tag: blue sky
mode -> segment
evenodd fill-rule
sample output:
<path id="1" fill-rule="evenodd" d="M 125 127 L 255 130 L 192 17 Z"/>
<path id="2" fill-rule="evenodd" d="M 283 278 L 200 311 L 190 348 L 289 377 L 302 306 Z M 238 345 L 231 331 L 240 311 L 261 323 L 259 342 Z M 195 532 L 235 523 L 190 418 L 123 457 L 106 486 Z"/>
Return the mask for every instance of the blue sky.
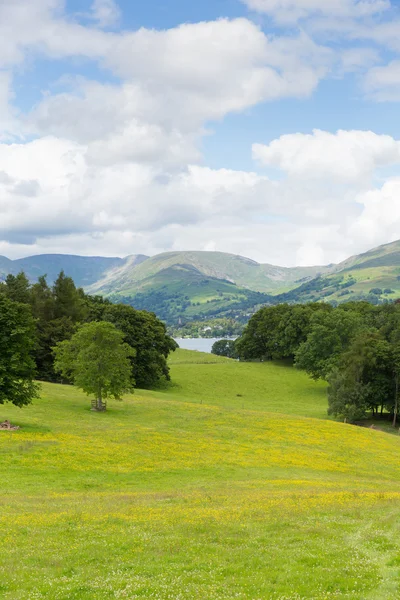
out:
<path id="1" fill-rule="evenodd" d="M 148 0 L 142 3 L 125 0 L 16 0 L 0 3 L 0 255 L 14 257 L 47 252 L 116 255 L 195 249 L 239 253 L 260 261 L 286 265 L 328 263 L 342 260 L 349 255 L 400 238 L 400 120 L 400 13 L 398 0 L 218 0 L 193 3 L 186 0 Z"/>

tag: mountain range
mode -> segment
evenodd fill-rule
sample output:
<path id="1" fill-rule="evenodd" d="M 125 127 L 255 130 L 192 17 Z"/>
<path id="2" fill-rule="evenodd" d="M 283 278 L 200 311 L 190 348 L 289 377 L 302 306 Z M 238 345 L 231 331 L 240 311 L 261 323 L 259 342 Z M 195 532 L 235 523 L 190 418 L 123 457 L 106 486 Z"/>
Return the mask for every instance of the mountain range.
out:
<path id="1" fill-rule="evenodd" d="M 376 303 L 400 297 L 400 240 L 350 258 L 336 265 L 288 268 L 259 263 L 241 256 L 218 252 L 169 252 L 150 257 L 142 255 L 134 255 L 122 258 L 87 257 L 68 255 L 39 255 L 16 260 L 0 257 L 0 279 L 23 270 L 31 281 L 36 281 L 39 276 L 46 274 L 49 282 L 53 282 L 61 270 L 73 278 L 77 286 L 82 287 L 89 293 L 103 295 L 114 301 L 122 301 L 142 309 L 152 310 L 171 325 L 186 320 L 200 320 L 214 317 L 247 315 L 261 305 L 283 301 L 301 302 L 324 299 L 335 302 L 341 302 L 352 299 L 365 299 Z"/>

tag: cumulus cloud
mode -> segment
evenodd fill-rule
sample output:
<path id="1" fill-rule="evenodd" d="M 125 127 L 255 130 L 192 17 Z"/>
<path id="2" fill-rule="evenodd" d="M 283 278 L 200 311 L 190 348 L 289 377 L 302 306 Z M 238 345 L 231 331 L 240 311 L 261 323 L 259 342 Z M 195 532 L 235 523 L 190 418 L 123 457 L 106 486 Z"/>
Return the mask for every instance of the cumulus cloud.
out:
<path id="1" fill-rule="evenodd" d="M 369 190 L 364 193 L 359 195 L 356 200 L 363 208 L 362 212 L 359 217 L 350 225 L 349 232 L 358 242 L 367 243 L 372 246 L 381 243 L 383 239 L 387 241 L 393 241 L 399 239 L 400 223 L 400 205 L 399 201 L 400 193 L 400 177 L 392 177 L 382 187 L 375 189 Z"/>
<path id="2" fill-rule="evenodd" d="M 273 16 L 278 22 L 285 23 L 292 23 L 311 16 L 319 15 L 333 17 L 364 17 L 373 15 L 389 9 L 391 5 L 390 0 L 286 0 L 242 0 L 250 9 Z"/>
<path id="3" fill-rule="evenodd" d="M 355 136 L 354 155 L 342 156 L 331 133 L 319 132 L 327 142 L 323 153 L 307 147 L 309 139 L 294 154 L 291 144 L 281 145 L 281 138 L 264 147 L 279 148 L 266 161 L 286 170 L 289 178 L 273 180 L 257 173 L 192 165 L 178 171 L 161 171 L 155 164 L 126 161 L 103 164 L 93 161 L 88 150 L 89 145 L 49 136 L 24 144 L 0 144 L 0 231 L 5 254 L 13 256 L 41 251 L 115 255 L 138 253 L 151 254 L 167 250 L 214 248 L 218 250 L 243 254 L 259 260 L 280 264 L 316 264 L 342 260 L 356 251 L 365 250 L 372 244 L 385 242 L 399 230 L 398 200 L 399 180 L 393 178 L 382 186 L 364 181 L 366 173 L 384 165 L 399 164 L 398 142 L 365 132 L 338 132 L 343 147 L 348 145 L 345 134 Z M 326 183 L 331 175 L 336 176 L 348 162 L 352 162 L 343 187 Z M 306 163 L 298 162 L 296 154 L 307 153 L 316 173 L 311 177 Z M 366 148 L 366 162 L 358 161 L 358 148 Z"/>
<path id="4" fill-rule="evenodd" d="M 267 144 L 254 144 L 253 155 L 258 165 L 283 171 L 278 179 L 260 173 L 208 168 L 203 162 L 201 143 L 212 122 L 271 100 L 309 97 L 329 72 L 361 71 L 375 65 L 368 75 L 368 92 L 374 94 L 392 79 L 383 72 L 376 49 L 356 47 L 338 51 L 318 42 L 304 30 L 285 35 L 269 35 L 247 18 L 227 19 L 182 25 L 163 31 L 143 29 L 125 32 L 106 31 L 119 18 L 117 2 L 98 0 L 92 4 L 91 25 L 82 25 L 82 15 L 66 15 L 63 0 L 0 0 L 0 252 L 13 257 L 40 252 L 69 252 L 106 255 L 152 254 L 166 250 L 209 249 L 238 253 L 276 264 L 313 264 L 340 260 L 375 243 L 385 242 L 398 226 L 374 215 L 393 206 L 399 190 L 395 177 L 382 186 L 375 183 L 380 167 L 397 167 L 400 161 L 399 141 L 367 131 L 315 132 L 283 136 Z M 54 59 L 74 57 L 89 59 L 112 75 L 113 84 L 71 77 L 61 79 L 62 92 L 49 88 L 34 108 L 19 115 L 12 107 L 14 69 L 25 62 L 27 56 Z M 251 0 L 252 5 L 282 22 L 312 16 L 352 19 L 366 18 L 388 7 L 388 1 Z"/>
<path id="5" fill-rule="evenodd" d="M 335 134 L 319 130 L 315 130 L 312 134 L 295 134 L 285 135 L 267 145 L 257 144 L 253 145 L 253 157 L 263 165 L 278 167 L 292 176 L 298 176 L 312 178 L 334 179 L 339 182 L 351 182 L 362 184 L 366 177 L 371 177 L 378 167 L 399 164 L 400 160 L 400 142 L 387 135 L 378 135 L 370 131 L 339 131 Z"/>

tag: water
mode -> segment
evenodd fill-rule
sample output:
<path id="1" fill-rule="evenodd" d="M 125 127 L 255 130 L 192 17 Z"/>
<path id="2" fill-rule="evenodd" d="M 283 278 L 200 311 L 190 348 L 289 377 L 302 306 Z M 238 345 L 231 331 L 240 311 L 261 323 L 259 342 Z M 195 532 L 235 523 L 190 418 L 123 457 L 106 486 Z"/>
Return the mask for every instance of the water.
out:
<path id="1" fill-rule="evenodd" d="M 226 338 L 176 338 L 175 341 L 179 344 L 179 348 L 191 350 L 195 350 L 203 352 L 211 353 L 211 350 L 214 343 L 220 339 L 228 339 Z"/>

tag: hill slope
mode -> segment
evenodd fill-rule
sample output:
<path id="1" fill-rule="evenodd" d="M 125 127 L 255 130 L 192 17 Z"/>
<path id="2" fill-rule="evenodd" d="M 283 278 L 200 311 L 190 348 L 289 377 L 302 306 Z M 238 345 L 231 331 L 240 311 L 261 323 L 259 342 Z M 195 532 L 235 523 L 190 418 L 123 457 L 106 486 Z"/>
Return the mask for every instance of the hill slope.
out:
<path id="1" fill-rule="evenodd" d="M 372 302 L 400 298 L 400 240 L 351 258 L 338 265 L 292 268 L 285 268 L 259 263 L 240 256 L 216 252 L 170 252 L 151 257 L 135 255 L 124 258 L 85 257 L 62 255 L 41 255 L 13 261 L 0 256 L 0 277 L 23 270 L 33 282 L 40 275 L 47 274 L 49 282 L 53 282 L 61 269 L 74 278 L 77 285 L 83 287 L 90 293 L 104 295 L 116 301 L 122 301 L 141 309 L 151 310 L 172 326 L 185 321 L 198 321 L 218 317 L 232 317 L 244 322 L 260 305 L 285 301 L 299 302 L 324 300 L 342 302 L 351 299 L 366 299 Z"/>
<path id="2" fill-rule="evenodd" d="M 319 273 L 329 273 L 332 267 L 284 268 L 261 264 L 240 256 L 215 252 L 174 252 L 157 255 L 144 261 L 133 268 L 128 263 L 109 271 L 104 278 L 88 288 L 89 292 L 108 296 L 115 301 L 124 301 L 137 307 L 153 311 L 170 325 L 176 324 L 182 320 L 195 320 L 219 316 L 236 317 L 246 314 L 262 304 L 274 302 L 270 296 L 280 290 L 291 289 L 305 279 L 309 280 Z"/>
<path id="3" fill-rule="evenodd" d="M 282 298 L 301 302 L 325 299 L 340 302 L 359 299 L 364 299 L 373 302 L 400 298 L 400 240 L 350 258 L 337 266 L 335 273 L 317 278 L 293 290 Z"/>
<path id="4" fill-rule="evenodd" d="M 136 293 L 146 286 L 151 278 L 168 269 L 182 267 L 195 269 L 205 277 L 224 280 L 244 288 L 266 293 L 278 292 L 290 288 L 304 278 L 313 278 L 319 273 L 325 273 L 330 271 L 332 267 L 310 267 L 284 268 L 266 264 L 264 265 L 244 257 L 225 253 L 199 251 L 197 252 L 172 252 L 160 254 L 150 258 L 133 269 L 127 264 L 108 273 L 106 278 L 92 286 L 92 290 L 101 293 L 120 293 L 129 294 Z"/>
<path id="5" fill-rule="evenodd" d="M 47 275 L 47 279 L 50 284 L 54 282 L 61 270 L 74 279 L 77 286 L 86 288 L 103 278 L 107 272 L 123 265 L 128 264 L 132 267 L 149 257 L 138 255 L 125 258 L 89 257 L 72 255 L 50 254 L 44 254 L 18 259 L 13 261 L 4 257 L 0 257 L 0 275 L 3 279 L 9 274 L 17 274 L 22 271 L 26 274 L 29 279 L 34 283 L 41 275 Z"/>
<path id="6" fill-rule="evenodd" d="M 400 589 L 398 570 L 400 551 L 400 439 L 393 435 L 303 416 L 305 403 L 319 414 L 323 400 L 314 381 L 305 390 L 296 370 L 272 364 L 249 364 L 244 380 L 240 364 L 191 353 L 179 353 L 172 358 L 173 388 L 155 393 L 138 391 L 123 402 L 110 402 L 107 414 L 91 413 L 88 399 L 71 386 L 44 384 L 42 398 L 29 408 L 0 407 L 0 419 L 7 417 L 23 426 L 19 432 L 0 434 L 1 502 L 0 570 L 5 574 L 0 583 L 1 596 L 4 600 L 45 599 L 168 598 L 175 600 L 202 598 L 221 600 L 268 598 L 275 600 L 323 600 L 333 598 L 348 600 L 398 600 Z M 258 410 L 244 410 L 228 402 L 237 398 L 238 378 L 246 388 L 243 404 Z M 286 384 L 261 398 L 260 389 L 268 390 L 271 380 Z M 212 378 L 215 402 L 208 389 L 202 396 L 202 382 Z M 199 381 L 196 397 L 189 385 L 188 369 L 191 382 Z M 280 400 L 281 415 L 275 411 Z M 227 405 L 217 403 L 224 396 Z M 288 405 L 291 415 L 282 413 Z"/>

